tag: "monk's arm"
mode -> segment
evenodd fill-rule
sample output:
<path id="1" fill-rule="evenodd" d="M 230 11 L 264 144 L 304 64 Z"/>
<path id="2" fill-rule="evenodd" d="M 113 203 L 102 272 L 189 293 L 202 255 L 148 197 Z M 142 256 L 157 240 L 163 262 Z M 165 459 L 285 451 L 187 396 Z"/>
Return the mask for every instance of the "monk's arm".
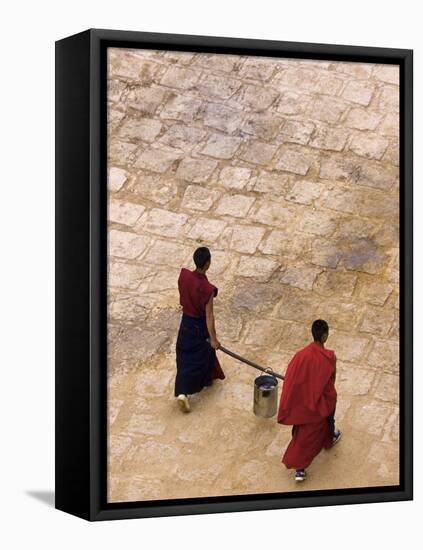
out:
<path id="1" fill-rule="evenodd" d="M 213 307 L 213 295 L 211 297 L 206 305 L 206 318 L 207 328 L 209 333 L 211 346 L 215 349 L 217 349 L 221 346 L 217 339 L 215 327 L 215 321 Z"/>

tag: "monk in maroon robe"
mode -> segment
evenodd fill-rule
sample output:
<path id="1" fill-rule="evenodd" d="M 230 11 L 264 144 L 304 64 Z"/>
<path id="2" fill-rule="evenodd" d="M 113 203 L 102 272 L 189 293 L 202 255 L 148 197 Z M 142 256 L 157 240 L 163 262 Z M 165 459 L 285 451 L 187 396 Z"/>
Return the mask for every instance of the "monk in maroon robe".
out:
<path id="1" fill-rule="evenodd" d="M 220 346 L 216 333 L 213 306 L 213 301 L 218 292 L 218 288 L 209 282 L 206 274 L 211 262 L 211 255 L 208 247 L 200 247 L 194 253 L 193 257 L 196 269 L 192 271 L 182 267 L 178 281 L 180 300 L 183 314 L 181 319 L 176 346 L 176 357 L 177 369 L 174 394 L 182 411 L 190 413 L 189 395 L 199 392 L 206 386 L 210 386 L 215 378 L 224 379 L 225 377 L 216 355 L 216 351 Z"/>
<path id="2" fill-rule="evenodd" d="M 324 344 L 328 338 L 329 328 L 326 322 L 322 320 L 315 320 L 312 326 L 312 332 L 314 341 L 296 353 L 289 363 L 285 376 L 279 407 L 277 421 L 282 424 L 293 425 L 292 438 L 282 458 L 282 462 L 287 468 L 296 470 L 295 479 L 300 482 L 306 478 L 306 469 L 321 450 L 330 448 L 338 441 L 341 435 L 341 431 L 335 431 L 334 416 L 337 398 L 337 393 L 335 388 L 336 368 L 336 357 L 333 351 L 325 348 Z"/>

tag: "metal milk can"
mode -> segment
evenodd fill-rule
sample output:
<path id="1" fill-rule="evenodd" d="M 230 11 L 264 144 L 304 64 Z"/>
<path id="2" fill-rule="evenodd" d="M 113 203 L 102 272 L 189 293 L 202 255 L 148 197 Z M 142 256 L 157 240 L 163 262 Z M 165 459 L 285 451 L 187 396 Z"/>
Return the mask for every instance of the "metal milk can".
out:
<path id="1" fill-rule="evenodd" d="M 254 414 L 259 417 L 268 418 L 273 417 L 276 413 L 278 404 L 277 400 L 278 396 L 278 381 L 273 375 L 263 375 L 256 378 L 254 382 Z"/>

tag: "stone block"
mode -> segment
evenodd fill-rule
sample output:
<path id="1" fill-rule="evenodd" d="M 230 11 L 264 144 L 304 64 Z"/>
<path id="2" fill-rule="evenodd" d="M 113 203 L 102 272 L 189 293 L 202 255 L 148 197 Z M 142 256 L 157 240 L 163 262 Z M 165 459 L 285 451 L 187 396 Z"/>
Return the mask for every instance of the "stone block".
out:
<path id="1" fill-rule="evenodd" d="M 112 192 L 118 192 L 123 186 L 127 180 L 129 174 L 125 170 L 117 167 L 111 166 L 108 171 L 108 190 Z"/>
<path id="2" fill-rule="evenodd" d="M 277 99 L 279 95 L 277 91 L 263 86 L 251 85 L 244 85 L 238 94 L 237 101 L 242 105 L 253 111 L 261 112 L 265 110 Z"/>
<path id="3" fill-rule="evenodd" d="M 327 345 L 330 349 L 334 349 L 337 357 L 340 361 L 357 362 L 361 362 L 365 355 L 369 342 L 367 338 L 352 336 L 351 333 L 340 333 L 342 332 L 332 330 L 330 333 Z"/>
<path id="4" fill-rule="evenodd" d="M 149 142 L 153 142 L 160 132 L 163 125 L 157 120 L 150 118 L 128 118 L 122 124 L 119 131 L 119 135 L 123 138 Z"/>
<path id="5" fill-rule="evenodd" d="M 289 192 L 285 197 L 287 200 L 301 204 L 310 204 L 316 200 L 320 195 L 325 187 L 322 184 L 310 181 L 301 180 L 296 182 Z"/>
<path id="6" fill-rule="evenodd" d="M 206 98 L 219 99 L 228 99 L 241 87 L 241 81 L 231 78 L 226 75 L 205 74 L 197 85 L 196 87 L 201 94 Z"/>
<path id="7" fill-rule="evenodd" d="M 299 230 L 310 234 L 328 237 L 333 233 L 336 227 L 336 217 L 333 213 L 322 210 L 306 209 L 304 212 L 299 223 Z"/>
<path id="8" fill-rule="evenodd" d="M 284 196 L 289 189 L 291 184 L 290 183 L 289 175 L 276 172 L 260 171 L 260 172 L 255 181 L 253 188 L 254 191 L 261 193 L 268 193 L 273 194 L 279 196 Z"/>
<path id="9" fill-rule="evenodd" d="M 242 256 L 239 262 L 237 272 L 240 277 L 252 278 L 264 282 L 269 280 L 272 275 L 279 267 L 279 263 L 275 260 L 266 258 L 256 257 Z"/>
<path id="10" fill-rule="evenodd" d="M 135 168 L 142 168 L 153 172 L 164 173 L 178 160 L 182 158 L 184 152 L 171 148 L 152 148 L 145 149 L 138 158 L 135 163 Z"/>
<path id="11" fill-rule="evenodd" d="M 159 142 L 170 147 L 182 149 L 183 151 L 187 152 L 191 151 L 193 147 L 203 140 L 207 133 L 206 131 L 195 126 L 191 126 L 187 124 L 176 123 L 175 122 L 159 140 Z"/>
<path id="12" fill-rule="evenodd" d="M 146 199 L 160 205 L 164 205 L 171 201 L 177 195 L 177 181 L 171 176 L 156 174 L 151 174 L 140 171 L 135 179 L 134 178 L 128 186 L 128 191 L 133 195 L 144 200 Z"/>
<path id="13" fill-rule="evenodd" d="M 353 424 L 357 429 L 368 433 L 374 436 L 381 436 L 392 412 L 392 406 L 374 400 L 364 404 L 353 412 L 355 413 L 350 417 Z"/>
<path id="14" fill-rule="evenodd" d="M 149 242 L 147 237 L 128 232 L 113 229 L 108 232 L 108 252 L 110 256 L 131 259 L 137 258 L 146 248 Z"/>
<path id="15" fill-rule="evenodd" d="M 381 282 L 377 281 L 366 279 L 361 281 L 361 285 L 359 293 L 359 298 L 369 303 L 374 305 L 383 306 L 386 302 L 393 290 L 393 284 Z"/>
<path id="16" fill-rule="evenodd" d="M 195 183 L 203 183 L 208 180 L 218 165 L 217 161 L 209 159 L 195 159 L 186 157 L 182 159 L 178 166 L 176 173 L 176 177 Z"/>
<path id="17" fill-rule="evenodd" d="M 203 212 L 205 212 L 211 208 L 212 204 L 216 201 L 220 194 L 216 189 L 208 189 L 207 187 L 203 187 L 199 185 L 189 185 L 186 189 L 184 196 L 181 203 L 182 208 L 188 208 L 192 210 L 200 210 Z"/>
<path id="18" fill-rule="evenodd" d="M 318 96 L 316 95 L 310 102 L 307 109 L 307 114 L 311 119 L 329 123 L 332 124 L 337 123 L 348 107 L 348 105 L 342 100 L 329 96 Z"/>
<path id="19" fill-rule="evenodd" d="M 375 89 L 374 85 L 367 81 L 359 80 L 355 80 L 347 83 L 342 94 L 342 97 L 347 100 L 365 106 L 369 105 L 373 95 Z"/>
<path id="20" fill-rule="evenodd" d="M 299 144 L 303 145 L 307 144 L 312 134 L 315 127 L 313 123 L 294 120 L 289 120 L 288 118 L 285 122 L 280 133 L 280 135 L 284 142 L 290 142 Z"/>
<path id="21" fill-rule="evenodd" d="M 354 128 L 360 130 L 375 130 L 382 118 L 382 114 L 362 108 L 354 108 L 349 111 L 347 116 L 345 120 L 345 124 L 347 127 Z"/>
<path id="22" fill-rule="evenodd" d="M 154 208 L 143 215 L 138 224 L 137 230 L 169 237 L 175 237 L 180 231 L 187 220 L 187 215 L 157 208 Z"/>
<path id="23" fill-rule="evenodd" d="M 389 144 L 388 140 L 375 136 L 368 135 L 362 134 L 356 134 L 353 138 L 349 146 L 350 150 L 358 155 L 366 158 L 380 160 L 384 154 Z"/>
<path id="24" fill-rule="evenodd" d="M 202 218 L 198 219 L 188 232 L 187 235 L 190 238 L 195 239 L 200 242 L 205 243 L 215 242 L 221 234 L 226 226 L 226 222 L 219 220 L 208 218 Z"/>
<path id="25" fill-rule="evenodd" d="M 387 336 L 394 321 L 395 315 L 393 310 L 380 307 L 367 307 L 364 312 L 360 327 L 360 332 L 366 332 L 380 336 Z"/>
<path id="26" fill-rule="evenodd" d="M 373 66 L 372 75 L 377 79 L 381 81 L 399 86 L 399 65 L 390 65 L 382 64 Z"/>
<path id="27" fill-rule="evenodd" d="M 139 204 L 137 204 L 119 200 L 112 199 L 108 201 L 108 219 L 109 221 L 129 226 L 133 226 L 138 220 L 145 210 L 145 207 Z"/>
<path id="28" fill-rule="evenodd" d="M 399 378 L 397 374 L 388 374 L 384 373 L 381 374 L 377 385 L 374 394 L 378 399 L 392 403 L 399 403 Z"/>
<path id="29" fill-rule="evenodd" d="M 354 291 L 358 275 L 341 271 L 323 271 L 317 278 L 313 287 L 316 292 L 325 296 L 333 296 L 333 295 L 345 297 L 350 297 Z"/>
<path id="30" fill-rule="evenodd" d="M 276 145 L 271 145 L 267 143 L 259 141 L 253 141 L 253 140 L 246 143 L 238 157 L 243 160 L 255 164 L 266 166 L 269 165 L 275 154 L 278 148 Z"/>
<path id="31" fill-rule="evenodd" d="M 305 176 L 310 168 L 315 159 L 315 155 L 306 149 L 295 148 L 287 146 L 282 146 L 279 158 L 275 166 L 276 169 L 293 173 L 300 175 Z"/>
<path id="32" fill-rule="evenodd" d="M 153 265 L 166 265 L 174 267 L 179 267 L 183 265 L 192 251 L 188 247 L 177 242 L 167 241 L 159 239 L 155 241 L 144 256 L 143 258 L 143 262 Z"/>
<path id="33" fill-rule="evenodd" d="M 267 238 L 260 243 L 259 248 L 262 253 L 267 254 L 284 257 L 292 260 L 298 258 L 302 258 L 309 253 L 311 246 L 311 237 L 307 235 L 303 235 L 299 233 L 293 235 L 285 231 L 273 230 L 272 231 Z"/>
<path id="34" fill-rule="evenodd" d="M 250 209 L 255 200 L 254 197 L 244 195 L 236 194 L 234 195 L 225 195 L 220 201 L 216 209 L 216 213 L 222 215 L 227 215 L 235 217 L 245 217 Z"/>
<path id="35" fill-rule="evenodd" d="M 381 112 L 392 112 L 399 113 L 399 88 L 396 86 L 384 86 L 380 93 L 378 104 L 379 108 Z"/>
<path id="36" fill-rule="evenodd" d="M 274 139 L 278 134 L 284 120 L 272 114 L 264 112 L 262 113 L 249 114 L 242 125 L 242 131 L 259 139 L 268 140 Z"/>
<path id="37" fill-rule="evenodd" d="M 246 59 L 239 71 L 239 77 L 244 78 L 257 80 L 264 81 L 269 80 L 273 73 L 275 69 L 275 65 L 272 59 L 260 58 L 254 56 Z"/>
<path id="38" fill-rule="evenodd" d="M 289 203 L 281 203 L 266 201 L 261 201 L 257 206 L 254 212 L 250 214 L 250 218 L 255 221 L 261 223 L 272 226 L 288 228 L 293 224 L 296 217 L 294 211 L 289 207 Z"/>
<path id="39" fill-rule="evenodd" d="M 262 319 L 253 320 L 249 325 L 245 339 L 245 343 L 248 345 L 257 345 L 274 348 L 279 342 L 281 334 L 281 324 L 277 321 Z"/>
<path id="40" fill-rule="evenodd" d="M 352 365 L 347 366 L 341 363 L 337 365 L 337 369 L 336 386 L 338 394 L 344 396 L 363 396 L 369 394 L 375 376 L 375 372 L 370 370 L 371 371 Z"/>
<path id="41" fill-rule="evenodd" d="M 159 107 L 162 103 L 165 97 L 165 90 L 158 86 L 145 87 L 143 86 L 137 85 L 131 87 L 127 94 L 125 102 L 128 107 L 135 109 L 147 115 L 154 115 Z"/>
<path id="42" fill-rule="evenodd" d="M 344 148 L 350 133 L 349 131 L 344 128 L 320 125 L 313 133 L 309 142 L 309 146 L 316 148 L 325 150 L 342 151 Z"/>
<path id="43" fill-rule="evenodd" d="M 219 175 L 219 183 L 220 183 L 227 188 L 232 189 L 244 189 L 251 177 L 251 170 L 247 168 L 235 166 L 225 166 L 221 171 Z"/>
<path id="44" fill-rule="evenodd" d="M 282 283 L 304 290 L 310 290 L 313 288 L 313 284 L 317 276 L 322 270 L 312 265 L 304 264 L 294 264 L 292 265 L 288 265 L 281 275 L 280 280 Z"/>
<path id="45" fill-rule="evenodd" d="M 200 152 L 201 154 L 211 156 L 220 159 L 228 159 L 232 158 L 242 142 L 241 138 L 227 136 L 220 134 L 214 134 L 209 138 L 204 147 L 201 148 Z"/>
<path id="46" fill-rule="evenodd" d="M 310 96 L 297 93 L 293 91 L 284 91 L 281 95 L 276 108 L 277 112 L 287 115 L 297 115 L 303 113 L 311 100 Z"/>
<path id="47" fill-rule="evenodd" d="M 160 80 L 160 84 L 164 86 L 176 88 L 186 90 L 192 89 L 195 85 L 199 79 L 199 72 L 186 67 L 170 66 L 166 71 Z"/>
<path id="48" fill-rule="evenodd" d="M 148 282 L 155 273 L 154 268 L 149 266 L 134 264 L 128 264 L 124 262 L 110 261 L 109 258 L 108 267 L 108 285 L 111 287 L 118 287 L 126 289 L 135 290 L 141 285 L 139 284 Z"/>
<path id="49" fill-rule="evenodd" d="M 230 248 L 242 253 L 246 253 L 253 254 L 256 250 L 265 232 L 265 228 L 243 225 L 234 225 L 231 230 L 231 234 L 229 246 Z"/>
<path id="50" fill-rule="evenodd" d="M 182 95 L 176 94 L 170 97 L 163 108 L 160 113 L 160 118 L 165 119 L 180 120 L 186 122 L 192 122 L 196 116 L 203 102 L 197 97 L 186 93 Z"/>
<path id="51" fill-rule="evenodd" d="M 228 134 L 231 134 L 240 128 L 243 117 L 243 113 L 220 103 L 206 103 L 204 107 L 200 110 L 199 115 L 203 117 L 204 123 L 205 125 L 222 131 Z"/>
<path id="52" fill-rule="evenodd" d="M 369 355 L 368 360 L 369 364 L 380 369 L 385 369 L 394 372 L 399 372 L 399 344 L 398 340 L 388 340 L 382 341 L 380 340 L 375 342 L 374 346 Z"/>

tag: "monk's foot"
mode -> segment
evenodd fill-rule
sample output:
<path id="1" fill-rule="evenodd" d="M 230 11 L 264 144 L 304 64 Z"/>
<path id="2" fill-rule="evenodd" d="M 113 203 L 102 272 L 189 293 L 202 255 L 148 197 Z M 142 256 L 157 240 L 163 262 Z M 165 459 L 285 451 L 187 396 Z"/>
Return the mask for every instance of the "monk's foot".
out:
<path id="1" fill-rule="evenodd" d="M 303 469 L 298 469 L 300 470 L 296 470 L 295 475 L 294 477 L 296 482 L 300 482 L 305 480 L 306 478 L 306 471 Z"/>
<path id="2" fill-rule="evenodd" d="M 177 396 L 177 402 L 179 407 L 181 411 L 187 413 L 191 411 L 190 405 L 189 402 L 187 395 L 183 394 L 181 394 Z"/>
<path id="3" fill-rule="evenodd" d="M 334 432 L 334 435 L 332 441 L 332 447 L 337 443 L 338 443 L 341 438 L 341 432 L 342 431 L 338 430 Z"/>

